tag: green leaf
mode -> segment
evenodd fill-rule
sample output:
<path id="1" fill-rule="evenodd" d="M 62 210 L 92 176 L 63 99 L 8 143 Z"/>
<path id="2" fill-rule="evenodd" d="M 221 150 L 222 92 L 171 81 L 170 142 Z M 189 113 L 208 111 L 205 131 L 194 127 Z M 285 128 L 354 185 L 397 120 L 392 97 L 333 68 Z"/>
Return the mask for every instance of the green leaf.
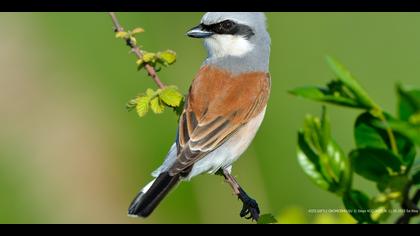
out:
<path id="1" fill-rule="evenodd" d="M 410 116 L 409 120 L 409 124 L 410 123 L 414 125 L 420 125 L 420 112 L 418 112 Z"/>
<path id="2" fill-rule="evenodd" d="M 409 120 L 416 122 L 416 117 L 420 112 L 420 88 L 411 88 L 407 86 L 404 86 L 399 84 L 398 86 L 397 84 L 397 91 L 399 99 L 399 116 L 401 120 L 406 121 L 411 121 Z"/>
<path id="3" fill-rule="evenodd" d="M 370 97 L 368 95 L 366 91 L 362 88 L 358 82 L 351 74 L 349 70 L 345 68 L 342 64 L 335 59 L 329 56 L 327 56 L 327 62 L 330 67 L 334 73 L 338 78 L 355 96 L 359 104 L 361 104 L 365 107 L 369 109 L 373 109 L 373 108 L 377 107 Z"/>
<path id="4" fill-rule="evenodd" d="M 165 50 L 167 51 L 162 52 L 157 55 L 159 59 L 163 62 L 164 65 L 170 65 L 176 62 L 176 53 L 174 51 L 170 50 Z"/>
<path id="5" fill-rule="evenodd" d="M 149 111 L 149 107 L 150 97 L 148 96 L 141 96 L 137 98 L 137 104 L 136 109 L 137 113 L 140 117 L 144 117 L 147 113 Z"/>
<path id="6" fill-rule="evenodd" d="M 382 192 L 402 192 L 407 184 L 408 182 L 408 177 L 405 175 L 401 175 L 399 176 L 393 176 L 381 182 L 378 182 L 377 185 L 378 190 L 379 190 Z"/>
<path id="7" fill-rule="evenodd" d="M 299 164 L 307 176 L 317 185 L 321 188 L 326 190 L 330 190 L 330 184 L 322 174 L 320 164 L 319 158 L 311 149 L 306 141 L 305 137 L 303 132 L 298 132 L 298 151 L 297 155 Z"/>
<path id="8" fill-rule="evenodd" d="M 401 190 L 405 187 L 407 183 L 406 181 L 407 179 L 405 175 L 405 181 L 402 185 L 402 187 L 399 187 L 399 190 L 395 191 L 391 188 L 385 193 L 381 193 L 377 195 L 372 199 L 370 203 L 370 207 L 372 208 L 371 217 L 374 221 L 379 222 L 386 222 L 386 221 L 391 215 L 393 207 L 392 209 L 392 203 L 396 201 L 400 202 L 402 199 L 402 195 Z"/>
<path id="9" fill-rule="evenodd" d="M 388 137 L 386 132 L 384 129 L 378 128 L 373 126 L 373 122 L 377 120 L 377 118 L 373 117 L 369 112 L 365 112 L 358 117 L 356 121 L 354 131 L 355 141 L 358 148 L 362 148 L 369 147 L 384 149 L 390 149 L 390 145 Z"/>
<path id="10" fill-rule="evenodd" d="M 291 94 L 315 101 L 323 102 L 337 105 L 355 108 L 361 107 L 360 106 L 357 102 L 350 98 L 344 97 L 339 94 L 334 94 L 334 92 L 324 88 L 315 87 L 315 86 L 310 87 L 306 86 L 308 87 L 303 87 L 297 88 L 289 92 L 291 93 Z"/>
<path id="11" fill-rule="evenodd" d="M 391 212 L 392 206 L 390 202 L 387 202 L 383 204 L 379 204 L 372 207 L 372 211 L 370 214 L 371 219 L 375 222 L 383 222 L 387 220 L 391 215 Z"/>
<path id="12" fill-rule="evenodd" d="M 145 32 L 144 31 L 144 29 L 139 27 L 136 28 L 130 31 L 131 36 L 132 35 L 135 35 L 141 33 Z"/>
<path id="13" fill-rule="evenodd" d="M 327 154 L 330 151 L 328 146 L 332 140 L 331 129 L 330 121 L 325 106 L 322 107 L 321 127 L 320 133 L 321 137 L 320 141 L 321 143 L 321 147 L 325 150 L 327 150 Z M 332 155 L 335 153 L 331 153 Z"/>
<path id="14" fill-rule="evenodd" d="M 160 99 L 167 105 L 173 107 L 179 107 L 183 99 L 183 95 L 178 91 L 177 87 L 173 86 L 169 86 L 162 89 L 159 94 Z"/>
<path id="15" fill-rule="evenodd" d="M 176 113 L 177 117 L 180 117 L 184 109 L 185 101 L 183 98 L 179 106 L 177 107 L 173 107 L 174 112 Z"/>
<path id="16" fill-rule="evenodd" d="M 386 128 L 387 124 L 386 124 L 381 120 L 377 118 L 369 112 L 365 112 L 358 117 L 355 124 L 354 133 L 356 144 L 358 148 L 372 148 L 385 149 L 392 150 L 391 144 L 389 138 Z M 408 170 L 413 163 L 416 153 L 416 149 L 414 143 L 408 138 L 398 132 L 394 131 L 394 135 L 396 140 L 399 154 L 399 158 L 404 161 L 404 163 L 407 167 Z M 392 122 L 396 120 L 386 113 L 385 116 L 388 122 Z"/>
<path id="17" fill-rule="evenodd" d="M 124 32 L 120 31 L 122 32 L 116 32 L 115 35 L 116 38 L 125 38 L 129 36 L 128 32 Z"/>
<path id="18" fill-rule="evenodd" d="M 374 103 L 365 90 L 361 87 L 357 81 L 344 66 L 334 59 L 330 57 L 327 57 L 327 61 L 334 73 L 338 80 L 334 80 L 327 84 L 327 88 L 313 87 L 302 87 L 293 90 L 289 92 L 294 95 L 321 102 L 333 104 L 343 106 L 368 110 L 377 109 L 378 106 Z"/>
<path id="19" fill-rule="evenodd" d="M 131 111 L 135 109 L 137 105 L 137 98 L 135 98 L 131 100 L 126 104 L 126 107 L 127 111 Z"/>
<path id="20" fill-rule="evenodd" d="M 144 60 L 140 59 L 139 58 L 136 62 L 137 65 L 139 66 L 143 64 L 144 64 Z"/>
<path id="21" fill-rule="evenodd" d="M 159 98 L 160 97 L 156 97 L 152 99 L 150 103 L 150 107 L 153 112 L 157 114 L 159 114 L 163 113 L 163 112 L 165 108 L 165 107 L 161 102 Z"/>
<path id="22" fill-rule="evenodd" d="M 137 70 L 142 70 L 140 69 L 144 68 L 145 64 L 145 61 L 141 59 L 140 59 L 136 61 L 137 66 Z"/>
<path id="23" fill-rule="evenodd" d="M 388 122 L 390 127 L 397 132 L 401 134 L 410 139 L 418 145 L 420 146 L 420 125 L 413 125 L 407 122 L 394 120 Z"/>
<path id="24" fill-rule="evenodd" d="M 271 214 L 263 214 L 263 216 L 262 214 L 257 222 L 257 224 L 272 224 L 277 223 L 277 221 L 275 217 Z"/>
<path id="25" fill-rule="evenodd" d="M 384 149 L 370 148 L 362 148 L 352 151 L 350 154 L 351 163 L 353 168 L 356 173 L 360 175 L 369 180 L 380 183 L 381 182 L 388 181 L 390 177 L 400 175 L 402 171 L 401 168 L 402 164 L 398 158 L 390 151 Z"/>
<path id="26" fill-rule="evenodd" d="M 157 92 L 152 89 L 148 88 L 146 91 L 146 95 L 150 97 L 150 99 L 156 96 L 158 92 Z"/>
<path id="27" fill-rule="evenodd" d="M 156 54 L 154 53 L 146 52 L 143 54 L 143 58 L 142 58 L 145 63 L 147 63 L 154 62 L 156 59 Z"/>
<path id="28" fill-rule="evenodd" d="M 306 174 L 310 177 L 312 181 L 320 187 L 334 193 L 341 194 L 346 191 L 347 191 L 351 184 L 351 174 L 349 161 L 342 150 L 331 137 L 330 125 L 325 110 L 324 111 L 321 121 L 318 117 L 308 116 L 305 121 L 304 129 L 298 133 L 298 149 L 297 154 L 299 163 Z"/>
<path id="29" fill-rule="evenodd" d="M 372 219 L 370 213 L 370 201 L 369 197 L 365 194 L 357 190 L 351 190 L 345 194 L 343 198 L 343 202 L 346 208 L 351 215 L 360 223 L 375 223 Z"/>
<path id="30" fill-rule="evenodd" d="M 377 195 L 371 200 L 369 205 L 372 209 L 372 213 L 371 211 L 370 216 L 375 222 L 383 222 L 387 220 L 391 215 L 392 206 L 391 202 L 395 200 L 399 201 L 398 200 L 402 197 L 400 192 L 391 192 L 389 193 L 381 193 Z"/>
<path id="31" fill-rule="evenodd" d="M 135 37 L 131 36 L 129 37 L 131 45 L 137 45 L 137 39 Z"/>

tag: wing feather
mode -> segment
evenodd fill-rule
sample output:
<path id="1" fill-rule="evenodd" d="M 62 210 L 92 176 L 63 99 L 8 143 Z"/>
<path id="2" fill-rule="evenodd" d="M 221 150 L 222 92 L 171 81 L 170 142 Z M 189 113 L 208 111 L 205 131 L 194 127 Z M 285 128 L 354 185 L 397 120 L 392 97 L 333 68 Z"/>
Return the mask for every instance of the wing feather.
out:
<path id="1" fill-rule="evenodd" d="M 192 165 L 220 146 L 230 137 L 252 118 L 259 114 L 266 105 L 269 96 L 270 86 L 270 76 L 266 73 L 254 72 L 238 76 L 232 75 L 227 72 L 210 67 L 205 67 L 200 70 L 199 74 L 192 85 L 182 113 L 180 119 L 178 136 L 177 140 L 178 154 L 177 160 L 169 171 L 172 176 L 180 173 L 186 175 L 191 169 Z"/>

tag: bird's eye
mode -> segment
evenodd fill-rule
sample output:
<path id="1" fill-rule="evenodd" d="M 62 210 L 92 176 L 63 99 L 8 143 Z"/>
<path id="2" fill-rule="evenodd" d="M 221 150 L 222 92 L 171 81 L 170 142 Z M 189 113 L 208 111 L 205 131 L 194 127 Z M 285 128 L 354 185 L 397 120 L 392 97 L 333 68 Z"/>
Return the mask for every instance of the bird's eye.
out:
<path id="1" fill-rule="evenodd" d="M 227 21 L 223 21 L 221 24 L 221 28 L 226 31 L 230 30 L 234 25 L 234 22 L 233 22 L 229 20 L 225 20 Z"/>

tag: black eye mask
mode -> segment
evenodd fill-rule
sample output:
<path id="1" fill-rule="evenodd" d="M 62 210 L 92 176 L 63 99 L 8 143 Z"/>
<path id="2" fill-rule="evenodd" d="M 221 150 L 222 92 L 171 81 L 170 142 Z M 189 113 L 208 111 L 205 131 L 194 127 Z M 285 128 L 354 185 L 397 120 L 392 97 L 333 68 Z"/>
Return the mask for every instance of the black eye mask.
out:
<path id="1" fill-rule="evenodd" d="M 239 35 L 248 38 L 252 37 L 254 34 L 253 30 L 248 26 L 242 24 L 238 24 L 230 20 L 226 20 L 221 22 L 209 25 L 203 24 L 201 24 L 201 28 L 206 31 L 212 32 L 216 34 Z"/>

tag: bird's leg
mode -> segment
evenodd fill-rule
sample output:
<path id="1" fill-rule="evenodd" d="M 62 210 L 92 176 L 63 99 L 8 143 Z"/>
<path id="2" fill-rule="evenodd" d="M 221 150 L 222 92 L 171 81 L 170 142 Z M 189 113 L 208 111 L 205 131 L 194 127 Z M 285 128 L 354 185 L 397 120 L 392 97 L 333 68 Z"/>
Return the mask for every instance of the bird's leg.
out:
<path id="1" fill-rule="evenodd" d="M 258 221 L 260 212 L 258 205 L 258 204 L 255 200 L 248 196 L 248 195 L 241 187 L 235 178 L 235 177 L 230 174 L 228 170 L 224 170 L 222 171 L 218 171 L 217 175 L 218 174 L 223 175 L 225 179 L 225 180 L 230 186 L 234 192 L 235 195 L 242 201 L 243 205 L 243 207 L 240 213 L 240 217 L 244 217 L 247 219 L 251 219 L 257 221 Z"/>

